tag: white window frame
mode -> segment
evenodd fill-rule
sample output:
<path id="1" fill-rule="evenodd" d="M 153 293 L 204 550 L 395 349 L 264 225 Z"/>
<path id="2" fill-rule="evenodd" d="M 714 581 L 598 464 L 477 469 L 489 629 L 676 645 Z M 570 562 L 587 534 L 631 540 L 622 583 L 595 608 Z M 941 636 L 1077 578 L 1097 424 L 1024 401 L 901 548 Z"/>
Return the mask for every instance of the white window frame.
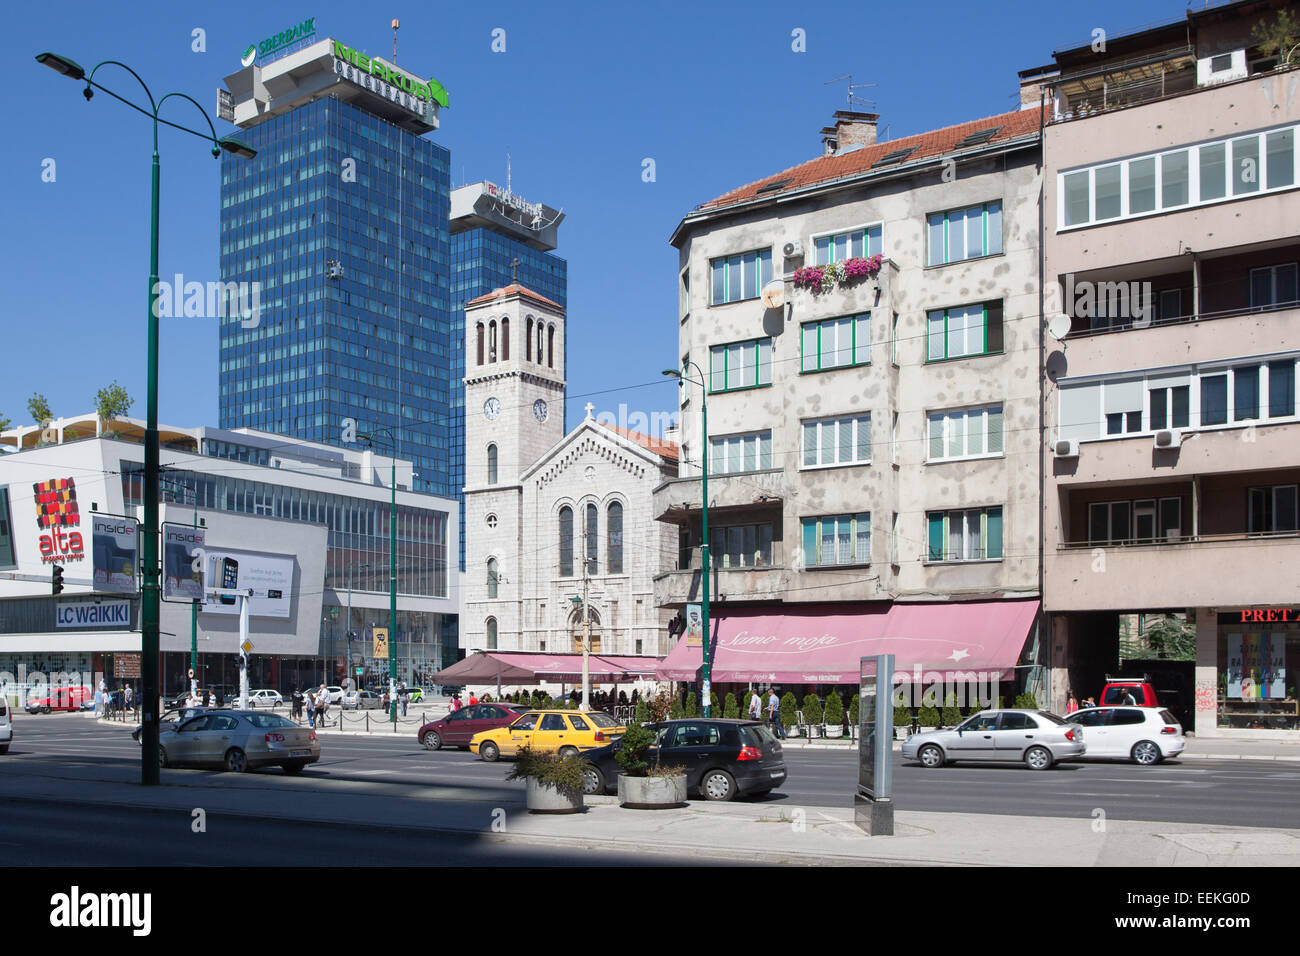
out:
<path id="1" fill-rule="evenodd" d="M 710 437 L 709 475 L 738 474 L 772 469 L 772 433 L 770 429 L 759 431 Z M 755 463 L 754 469 L 744 467 L 750 453 Z M 732 468 L 732 462 L 738 458 L 740 467 Z"/>
<path id="2" fill-rule="evenodd" d="M 926 418 L 926 463 L 933 463 L 1005 457 L 1006 439 L 1006 416 L 1003 402 L 988 405 L 929 411 Z M 963 444 L 969 448 L 969 430 L 972 419 L 976 419 L 981 430 L 982 446 L 987 450 L 974 454 L 950 455 L 946 453 L 950 446 L 954 427 L 953 420 L 958 418 L 964 419 Z M 1001 434 L 1002 451 L 989 452 L 989 425 L 994 413 L 1000 413 L 1002 421 Z M 936 419 L 942 430 L 941 445 L 946 454 L 937 457 L 930 455 Z"/>
<path id="3" fill-rule="evenodd" d="M 842 258 L 835 258 L 835 239 L 845 235 L 851 237 L 860 232 L 863 236 L 863 255 L 859 258 L 868 258 L 878 253 L 871 252 L 868 231 L 874 228 L 880 228 L 880 248 L 876 251 L 883 255 L 883 220 L 879 220 L 843 229 L 830 230 L 812 234 L 809 240 L 812 253 L 813 264 L 817 266 L 843 262 L 855 257 L 851 255 L 852 241 L 850 237 L 850 254 Z M 830 250 L 831 257 L 825 263 L 819 260 L 817 245 L 818 239 L 831 239 Z"/>
<path id="4" fill-rule="evenodd" d="M 708 261 L 708 287 L 707 300 L 710 307 L 726 305 L 744 301 L 751 301 L 760 297 L 765 283 L 771 280 L 774 270 L 772 250 L 769 246 L 748 249 L 742 252 L 711 257 Z M 754 265 L 758 272 L 755 285 L 755 295 L 731 297 L 729 293 L 731 288 L 732 278 L 730 274 L 729 261 L 734 258 L 741 258 L 741 275 L 738 280 L 742 294 L 744 290 L 744 279 L 747 257 L 753 257 Z M 723 262 L 726 271 L 724 275 L 724 297 L 719 301 L 714 301 L 714 267 L 717 262 Z M 765 260 L 768 266 L 768 276 L 764 279 L 762 264 Z M 767 253 L 766 260 L 762 256 Z"/>
<path id="5" fill-rule="evenodd" d="M 826 318 L 803 323 L 799 326 L 800 374 L 813 374 L 871 365 L 872 333 L 871 311 L 860 313 Z M 822 335 L 826 326 L 838 325 L 842 327 L 846 322 L 848 327 L 850 342 L 847 352 L 850 360 L 846 363 L 822 365 Z M 816 359 L 816 367 L 808 367 L 809 352 L 806 348 L 806 336 L 809 331 L 815 331 L 816 343 L 813 352 Z M 864 341 L 859 341 L 860 327 L 865 335 Z M 837 348 L 833 354 L 844 354 L 844 348 Z M 859 360 L 859 355 L 865 352 L 865 358 Z"/>
<path id="6" fill-rule="evenodd" d="M 856 467 L 871 464 L 872 457 L 871 412 L 854 415 L 829 417 L 804 420 L 800 423 L 798 458 L 800 470 L 816 470 L 833 468 Z M 845 423 L 850 423 L 852 460 L 845 462 L 837 461 L 823 462 L 824 453 L 828 450 L 836 455 L 840 446 L 838 440 L 841 427 Z M 817 463 L 807 464 L 805 460 L 807 435 L 811 427 L 813 431 Z M 867 458 L 857 459 L 862 428 L 867 430 Z"/>
<path id="7" fill-rule="evenodd" d="M 1056 229 L 1058 233 L 1237 200 L 1300 188 L 1300 125 L 1292 123 L 1245 132 L 1147 153 L 1108 159 L 1102 162 L 1061 170 L 1057 175 Z M 1134 213 L 1130 211 L 1129 176 L 1130 163 L 1157 158 L 1155 173 L 1156 206 L 1153 210 Z M 1257 189 L 1248 192 L 1234 193 L 1232 172 L 1234 152 L 1233 143 L 1253 136 L 1259 141 L 1256 155 L 1258 162 Z M 1224 196 L 1202 200 L 1200 196 L 1200 150 L 1224 146 L 1226 167 Z M 1165 207 L 1163 192 L 1164 156 L 1186 151 L 1188 158 L 1188 202 Z M 1269 187 L 1267 140 L 1268 135 L 1290 131 L 1292 138 L 1290 183 Z M 1103 220 L 1097 218 L 1096 170 L 1120 164 L 1120 214 Z M 1087 221 L 1066 225 L 1066 177 L 1084 172 L 1088 174 L 1089 199 Z"/>

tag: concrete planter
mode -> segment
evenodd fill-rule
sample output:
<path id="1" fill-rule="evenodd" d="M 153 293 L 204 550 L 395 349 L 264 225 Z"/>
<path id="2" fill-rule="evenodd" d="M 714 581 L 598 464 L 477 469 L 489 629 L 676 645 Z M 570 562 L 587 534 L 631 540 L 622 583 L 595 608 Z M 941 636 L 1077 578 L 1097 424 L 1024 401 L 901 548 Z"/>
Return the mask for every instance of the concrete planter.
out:
<path id="1" fill-rule="evenodd" d="M 621 773 L 617 779 L 618 798 L 621 806 L 636 809 L 660 809 L 676 807 L 685 803 L 687 796 L 686 774 L 670 777 L 629 777 Z"/>
<path id="2" fill-rule="evenodd" d="M 826 738 L 831 739 L 839 738 L 843 736 L 843 730 L 842 726 L 829 726 L 825 728 L 825 734 Z"/>
<path id="3" fill-rule="evenodd" d="M 581 791 L 563 791 L 551 784 L 542 782 L 530 776 L 526 781 L 526 806 L 529 812 L 557 814 L 576 813 L 583 809 L 584 803 Z"/>

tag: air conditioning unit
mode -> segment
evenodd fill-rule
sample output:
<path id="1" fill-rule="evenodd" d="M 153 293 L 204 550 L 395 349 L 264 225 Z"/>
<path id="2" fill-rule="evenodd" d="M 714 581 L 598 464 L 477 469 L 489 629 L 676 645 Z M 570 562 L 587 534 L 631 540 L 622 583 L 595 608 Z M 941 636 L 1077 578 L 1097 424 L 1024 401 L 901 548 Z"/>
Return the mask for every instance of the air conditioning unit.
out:
<path id="1" fill-rule="evenodd" d="M 327 277 L 330 279 L 341 279 L 344 275 L 344 269 L 340 262 L 330 260 L 327 264 Z"/>
<path id="2" fill-rule="evenodd" d="M 1079 455 L 1079 443 L 1074 440 L 1057 440 L 1054 444 L 1054 457 L 1058 459 L 1077 458 Z"/>
<path id="3" fill-rule="evenodd" d="M 1175 449 L 1179 448 L 1181 444 L 1182 434 L 1181 430 L 1175 429 L 1163 429 L 1155 432 L 1154 441 L 1154 447 L 1157 449 Z"/>
<path id="4" fill-rule="evenodd" d="M 804 255 L 803 242 L 799 239 L 795 239 L 785 244 L 783 248 L 783 255 L 787 258 L 801 257 Z"/>

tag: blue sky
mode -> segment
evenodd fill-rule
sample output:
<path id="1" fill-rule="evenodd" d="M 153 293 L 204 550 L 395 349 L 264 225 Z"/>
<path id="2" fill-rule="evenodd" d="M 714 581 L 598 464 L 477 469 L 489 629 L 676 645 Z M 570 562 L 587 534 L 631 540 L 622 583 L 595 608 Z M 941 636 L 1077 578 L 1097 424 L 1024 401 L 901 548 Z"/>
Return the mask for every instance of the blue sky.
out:
<path id="1" fill-rule="evenodd" d="M 997 4 L 824 2 L 813 7 L 765 2 L 435 4 L 393 0 L 382 6 L 324 1 L 111 4 L 76 1 L 15 4 L 4 31 L 6 147 L 0 154 L 8 227 L 0 241 L 7 295 L 0 333 L 0 414 L 26 425 L 26 399 L 39 390 L 57 415 L 90 411 L 96 390 L 116 378 L 136 400 L 131 415 L 144 417 L 150 139 L 148 120 L 101 94 L 87 104 L 78 85 L 35 63 L 36 52 L 55 49 L 88 67 L 110 57 L 131 64 L 157 92 L 184 91 L 215 113 L 215 91 L 248 45 L 314 15 L 318 33 L 391 57 L 391 18 L 400 18 L 399 63 L 446 86 L 452 102 L 433 137 L 452 151 L 452 185 L 488 178 L 504 184 L 507 149 L 512 156 L 514 192 L 565 210 L 559 253 L 569 260 L 569 424 L 591 400 L 599 411 L 675 409 L 676 392 L 659 372 L 676 361 L 676 253 L 667 239 L 686 211 L 724 191 L 819 154 L 819 130 L 845 102 L 844 84 L 825 85 L 844 73 L 877 85 L 867 91 L 892 139 L 1015 108 L 1018 70 L 1050 61 L 1052 49 L 1087 44 L 1097 26 L 1112 33 L 1183 16 L 1179 0 L 1097 0 L 1084 8 L 1018 0 Z M 199 140 L 166 130 L 162 135 L 162 277 L 217 278 L 218 165 Z M 164 319 L 161 332 L 160 421 L 180 425 L 216 424 L 216 325 L 212 319 Z M 187 103 L 172 101 L 164 115 L 184 123 L 203 122 Z M 791 50 L 794 29 L 806 31 L 806 53 Z M 495 28 L 505 29 L 505 53 L 490 49 Z M 120 71 L 109 83 L 124 93 L 134 81 Z M 194 29 L 205 30 L 206 52 L 192 51 Z M 54 159 L 55 182 L 42 182 L 44 160 Z M 646 158 L 654 160 L 655 181 L 641 178 Z"/>

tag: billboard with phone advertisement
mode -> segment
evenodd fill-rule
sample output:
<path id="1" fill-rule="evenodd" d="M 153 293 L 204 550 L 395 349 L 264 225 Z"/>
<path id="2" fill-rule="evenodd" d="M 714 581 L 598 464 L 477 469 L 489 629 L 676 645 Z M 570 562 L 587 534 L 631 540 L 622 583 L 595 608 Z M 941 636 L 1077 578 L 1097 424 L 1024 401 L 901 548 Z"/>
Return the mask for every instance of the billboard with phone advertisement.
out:
<path id="1" fill-rule="evenodd" d="M 294 558 L 290 556 L 264 554 L 220 549 L 205 550 L 203 557 L 204 579 L 207 588 L 239 589 L 252 589 L 249 612 L 253 617 L 291 618 Z M 238 615 L 239 601 L 236 596 L 206 595 L 200 610 L 205 613 Z"/>
<path id="2" fill-rule="evenodd" d="M 202 600 L 204 564 L 202 560 L 205 541 L 205 528 L 165 522 L 162 526 L 163 544 L 163 600 L 187 603 Z"/>

